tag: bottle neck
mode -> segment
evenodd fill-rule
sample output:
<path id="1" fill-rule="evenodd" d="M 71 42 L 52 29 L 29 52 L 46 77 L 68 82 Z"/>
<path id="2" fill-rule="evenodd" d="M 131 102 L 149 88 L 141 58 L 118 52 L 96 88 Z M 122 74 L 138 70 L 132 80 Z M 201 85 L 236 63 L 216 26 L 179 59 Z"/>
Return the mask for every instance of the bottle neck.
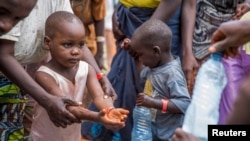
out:
<path id="1" fill-rule="evenodd" d="M 222 52 L 217 52 L 212 54 L 209 56 L 215 60 L 220 61 L 221 61 L 223 54 Z"/>

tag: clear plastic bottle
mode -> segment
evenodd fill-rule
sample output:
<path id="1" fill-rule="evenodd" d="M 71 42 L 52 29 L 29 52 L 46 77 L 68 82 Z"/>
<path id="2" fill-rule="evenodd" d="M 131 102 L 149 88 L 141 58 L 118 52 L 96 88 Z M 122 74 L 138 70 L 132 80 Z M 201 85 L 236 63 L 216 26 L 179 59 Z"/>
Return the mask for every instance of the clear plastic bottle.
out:
<path id="1" fill-rule="evenodd" d="M 133 111 L 133 123 L 132 136 L 131 140 L 134 141 L 152 141 L 152 134 L 151 123 L 152 119 L 151 110 L 149 108 L 141 106 L 135 106 L 134 110 Z"/>
<path id="2" fill-rule="evenodd" d="M 194 135 L 198 137 L 203 141 L 205 141 L 209 138 L 207 137 L 208 131 L 208 125 L 211 124 L 216 124 L 218 123 L 219 115 L 219 104 L 221 97 L 222 92 L 227 82 L 227 81 L 223 64 L 221 63 L 222 55 L 221 53 L 214 53 L 216 54 L 211 54 L 209 59 L 203 64 L 199 70 L 197 75 L 193 93 L 192 100 L 186 112 L 183 125 L 183 130 Z"/>

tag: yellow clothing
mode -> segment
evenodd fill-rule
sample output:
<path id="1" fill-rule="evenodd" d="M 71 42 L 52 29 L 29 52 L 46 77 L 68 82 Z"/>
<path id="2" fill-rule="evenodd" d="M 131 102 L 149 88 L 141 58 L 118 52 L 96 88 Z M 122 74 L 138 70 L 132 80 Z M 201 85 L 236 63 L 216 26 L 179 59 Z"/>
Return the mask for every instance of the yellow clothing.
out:
<path id="1" fill-rule="evenodd" d="M 250 42 L 248 42 L 243 45 L 243 50 L 247 51 L 246 52 L 246 54 L 250 55 Z M 245 13 L 243 16 L 242 16 L 240 20 L 250 20 L 250 12 Z"/>
<path id="2" fill-rule="evenodd" d="M 94 56 L 96 55 L 97 49 L 96 37 L 94 24 L 90 24 L 90 25 L 85 26 L 86 31 L 88 35 L 84 37 L 84 39 L 89 49 Z"/>
<path id="3" fill-rule="evenodd" d="M 95 21 L 99 21 L 104 19 L 106 15 L 106 5 L 105 0 L 69 0 L 71 1 L 71 5 L 75 15 L 79 17 L 82 21 L 85 26 L 91 24 Z"/>
<path id="4" fill-rule="evenodd" d="M 97 21 L 104 20 L 104 19 L 106 15 L 106 5 L 105 0 L 71 0 L 71 5 L 75 15 L 79 17 L 83 23 L 85 27 L 85 33 L 86 35 L 84 39 L 88 47 L 93 55 L 95 56 L 95 55 L 97 51 L 96 35 L 95 32 L 94 21 Z"/>
<path id="5" fill-rule="evenodd" d="M 120 0 L 120 4 L 121 3 L 126 7 L 140 7 L 153 8 L 157 7 L 160 2 L 160 0 Z"/>
<path id="6" fill-rule="evenodd" d="M 153 87 L 149 80 L 146 80 L 144 88 L 144 91 L 143 92 L 149 96 L 151 96 L 152 98 L 153 88 Z"/>

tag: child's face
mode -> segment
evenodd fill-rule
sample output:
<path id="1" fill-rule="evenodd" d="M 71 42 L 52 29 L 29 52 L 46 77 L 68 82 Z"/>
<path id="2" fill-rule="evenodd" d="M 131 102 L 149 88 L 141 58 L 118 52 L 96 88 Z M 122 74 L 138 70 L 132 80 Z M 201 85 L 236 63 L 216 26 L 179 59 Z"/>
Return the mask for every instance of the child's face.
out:
<path id="1" fill-rule="evenodd" d="M 160 60 L 160 56 L 158 52 L 153 49 L 153 47 L 146 47 L 142 45 L 144 44 L 140 44 L 142 43 L 135 41 L 137 40 L 131 40 L 131 48 L 137 53 L 138 53 L 140 61 L 144 64 L 143 65 L 147 66 L 151 68 L 157 67 L 157 64 L 158 66 Z"/>
<path id="2" fill-rule="evenodd" d="M 52 60 L 53 61 L 64 67 L 68 67 L 68 68 L 76 66 L 82 58 L 83 54 L 82 50 L 85 46 L 84 39 L 85 33 L 83 25 L 78 22 L 75 21 L 71 23 L 69 22 L 65 22 L 60 23 L 58 26 L 61 30 L 57 32 L 51 40 L 50 49 Z"/>
<path id="3" fill-rule="evenodd" d="M 28 16 L 30 12 L 33 8 L 36 3 L 36 0 L 1 0 L 0 3 L 0 35 L 2 35 L 6 33 L 11 30 L 13 26 L 14 26 L 21 20 Z"/>

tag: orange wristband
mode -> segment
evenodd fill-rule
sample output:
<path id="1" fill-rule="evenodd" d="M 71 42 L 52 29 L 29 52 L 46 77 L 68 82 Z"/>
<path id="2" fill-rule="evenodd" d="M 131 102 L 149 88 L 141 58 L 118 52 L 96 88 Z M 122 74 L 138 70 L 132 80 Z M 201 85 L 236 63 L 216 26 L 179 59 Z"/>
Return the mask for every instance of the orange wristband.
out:
<path id="1" fill-rule="evenodd" d="M 169 101 L 165 99 L 161 99 L 162 101 L 162 111 L 160 112 L 165 113 L 166 113 L 168 104 Z"/>
<path id="2" fill-rule="evenodd" d="M 102 73 L 97 73 L 96 76 L 98 80 L 102 79 L 102 78 L 104 74 L 105 73 L 100 72 Z"/>
<path id="3" fill-rule="evenodd" d="M 109 112 L 113 109 L 115 108 L 113 107 L 107 107 L 109 108 L 105 108 L 105 113 L 108 114 L 109 114 Z"/>

